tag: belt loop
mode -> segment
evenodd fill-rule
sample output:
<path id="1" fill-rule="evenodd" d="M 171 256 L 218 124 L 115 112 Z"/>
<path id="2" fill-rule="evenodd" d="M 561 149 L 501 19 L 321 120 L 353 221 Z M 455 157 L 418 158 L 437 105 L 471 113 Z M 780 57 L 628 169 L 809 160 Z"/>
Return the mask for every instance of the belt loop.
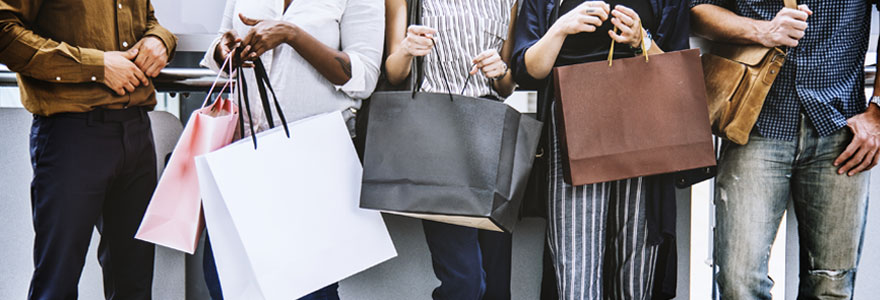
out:
<path id="1" fill-rule="evenodd" d="M 135 108 L 138 110 L 140 118 L 141 123 L 145 123 L 145 117 L 148 112 L 147 111 L 143 106 L 139 106 Z"/>

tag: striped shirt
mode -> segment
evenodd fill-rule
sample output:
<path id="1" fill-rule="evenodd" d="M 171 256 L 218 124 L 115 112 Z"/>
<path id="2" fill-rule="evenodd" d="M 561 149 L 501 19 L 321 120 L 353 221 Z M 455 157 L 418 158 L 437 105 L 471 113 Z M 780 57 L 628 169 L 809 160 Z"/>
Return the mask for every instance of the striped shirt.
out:
<path id="1" fill-rule="evenodd" d="M 791 141 L 796 137 L 800 112 L 804 112 L 821 136 L 828 136 L 845 127 L 849 118 L 864 111 L 866 107 L 864 84 L 864 62 L 867 49 L 870 25 L 870 1 L 858 0 L 829 1 L 825 0 L 799 0 L 797 4 L 806 4 L 815 13 L 807 19 L 808 27 L 798 47 L 789 50 L 787 59 L 768 95 L 756 125 L 759 134 L 764 137 Z M 783 1 L 707 0 L 694 0 L 691 5 L 712 4 L 728 8 L 739 15 L 760 20 L 771 20 L 783 7 Z"/>
<path id="2" fill-rule="evenodd" d="M 438 30 L 436 51 L 426 56 L 424 65 L 425 79 L 422 88 L 422 92 L 447 93 L 459 93 L 463 95 L 473 97 L 492 96 L 503 99 L 492 87 L 490 80 L 480 72 L 474 75 L 468 80 L 468 72 L 473 68 L 472 59 L 487 49 L 496 49 L 500 54 L 503 44 L 507 39 L 511 16 L 511 9 L 517 0 L 421 0 L 422 10 L 421 24 Z M 444 73 L 448 78 L 450 92 L 443 77 Z"/>

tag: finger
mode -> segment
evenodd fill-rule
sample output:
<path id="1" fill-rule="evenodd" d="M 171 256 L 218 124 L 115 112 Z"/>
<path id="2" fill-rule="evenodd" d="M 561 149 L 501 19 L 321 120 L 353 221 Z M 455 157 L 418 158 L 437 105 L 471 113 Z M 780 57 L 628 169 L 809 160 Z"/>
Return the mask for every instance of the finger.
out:
<path id="1" fill-rule="evenodd" d="M 154 61 L 148 68 L 145 72 L 146 75 L 151 78 L 154 78 L 158 76 L 162 68 L 162 64 L 157 61 Z"/>
<path id="2" fill-rule="evenodd" d="M 474 75 L 478 72 L 480 71 L 480 69 L 478 65 L 476 63 L 469 72 L 469 74 Z"/>
<path id="3" fill-rule="evenodd" d="M 578 32 L 593 32 L 595 31 L 597 27 L 593 25 L 581 24 L 576 27 L 576 28 Z"/>
<path id="4" fill-rule="evenodd" d="M 803 4 L 798 6 L 798 10 L 802 11 L 808 14 L 808 16 L 811 16 L 813 13 L 807 5 Z"/>
<path id="5" fill-rule="evenodd" d="M 619 19 L 624 25 L 628 27 L 632 27 L 636 25 L 636 24 L 635 20 L 631 17 L 625 14 L 616 8 L 612 13 L 612 15 L 616 18 L 612 18 L 612 22 L 615 19 Z"/>
<path id="6" fill-rule="evenodd" d="M 412 25 L 408 27 L 408 32 L 413 34 L 416 35 L 435 35 L 437 34 L 437 30 L 433 28 L 425 26 L 417 25 Z"/>
<path id="7" fill-rule="evenodd" d="M 875 151 L 875 153 L 871 163 L 866 170 L 868 170 L 872 169 L 878 164 L 878 160 L 880 160 L 880 151 Z"/>
<path id="8" fill-rule="evenodd" d="M 787 16 L 793 18 L 793 19 L 802 21 L 806 21 L 808 17 L 809 16 L 807 12 L 802 11 L 793 9 L 785 8 L 779 13 L 779 14 L 783 16 Z"/>
<path id="9" fill-rule="evenodd" d="M 239 12 L 239 16 L 241 20 L 245 25 L 250 26 L 254 26 L 262 21 L 263 20 L 256 19 L 252 19 L 247 17 L 240 13 Z"/>
<path id="10" fill-rule="evenodd" d="M 584 15 L 588 16 L 592 16 L 596 17 L 602 21 L 607 20 L 609 13 L 607 10 L 599 8 L 589 7 L 582 11 Z"/>
<path id="11" fill-rule="evenodd" d="M 128 82 L 126 82 L 123 86 L 125 90 L 125 91 L 130 92 L 134 92 L 135 90 L 135 86 L 132 84 Z M 124 95 L 125 94 L 124 92 L 120 95 Z"/>
<path id="12" fill-rule="evenodd" d="M 144 54 L 146 53 L 142 53 L 136 57 L 134 61 L 135 65 L 142 70 L 146 68 L 148 64 L 147 57 L 148 55 Z"/>
<path id="13" fill-rule="evenodd" d="M 589 25 L 593 25 L 591 26 L 597 27 L 601 26 L 601 25 L 603 21 L 597 17 L 593 16 L 582 16 L 582 17 L 578 19 L 579 23 Z"/>
<path id="14" fill-rule="evenodd" d="M 799 40 L 805 36 L 805 31 L 793 30 L 788 33 L 788 36 L 792 38 L 792 39 Z"/>
<path id="15" fill-rule="evenodd" d="M 629 43 L 629 40 L 626 38 L 616 33 L 612 30 L 609 30 L 609 36 L 616 42 L 621 44 L 625 44 Z"/>
<path id="16" fill-rule="evenodd" d="M 808 26 L 808 23 L 804 21 L 801 21 L 793 19 L 787 19 L 782 22 L 782 24 L 793 29 L 800 30 L 806 30 Z"/>
<path id="17" fill-rule="evenodd" d="M 634 22 L 640 19 L 638 13 L 636 12 L 632 9 L 623 5 L 616 5 L 615 7 L 615 11 L 617 11 L 621 12 L 632 19 Z"/>
<path id="18" fill-rule="evenodd" d="M 430 54 L 430 50 L 418 50 L 416 51 L 411 51 L 410 53 L 414 56 L 418 57 L 422 57 L 427 55 Z"/>
<path id="19" fill-rule="evenodd" d="M 149 80 L 145 74 L 144 72 L 137 68 L 132 69 L 136 81 L 132 84 L 139 85 L 137 84 L 142 84 L 145 86 L 149 85 Z"/>
<path id="20" fill-rule="evenodd" d="M 871 151 L 867 151 L 867 153 L 863 159 L 860 164 L 853 169 L 848 172 L 848 176 L 852 176 L 870 168 L 870 167 L 873 163 L 876 151 L 872 150 Z"/>
<path id="21" fill-rule="evenodd" d="M 472 63 L 478 63 L 482 62 L 486 64 L 485 60 L 491 57 L 495 54 L 495 50 L 486 50 L 477 55 L 472 61 Z"/>
<path id="22" fill-rule="evenodd" d="M 611 22 L 621 31 L 621 36 L 630 37 L 635 37 L 635 34 L 634 29 L 622 23 L 620 19 L 616 18 L 612 18 Z"/>
<path id="23" fill-rule="evenodd" d="M 121 86 L 115 88 L 111 88 L 114 92 L 121 96 L 124 96 L 125 94 L 125 88 Z"/>
<path id="24" fill-rule="evenodd" d="M 603 1 L 587 1 L 582 4 L 584 7 L 595 8 L 606 13 L 606 17 L 608 12 L 609 14 L 610 12 L 610 5 Z"/>
<path id="25" fill-rule="evenodd" d="M 139 52 L 139 49 L 137 48 L 133 48 L 129 50 L 122 53 L 122 56 L 128 60 L 134 60 Z"/>
<path id="26" fill-rule="evenodd" d="M 433 46 L 434 42 L 429 38 L 421 36 L 410 36 L 409 38 L 410 40 L 413 44 L 425 47 L 429 47 Z"/>
<path id="27" fill-rule="evenodd" d="M 245 46 L 241 53 L 240 59 L 244 60 L 247 59 L 250 52 L 252 48 L 252 46 L 248 45 L 249 46 Z"/>
<path id="28" fill-rule="evenodd" d="M 842 174 L 847 173 L 845 174 L 851 175 L 854 168 L 862 163 L 867 155 L 869 151 L 864 147 L 862 147 L 844 164 L 845 165 L 838 170 L 838 174 Z"/>
<path id="29" fill-rule="evenodd" d="M 783 38 L 779 43 L 784 46 L 789 47 L 796 47 L 799 45 L 799 41 L 795 39 L 789 38 Z"/>
<path id="30" fill-rule="evenodd" d="M 493 55 L 484 59 L 480 62 L 483 66 L 500 65 L 502 62 L 501 57 L 497 55 Z"/>
<path id="31" fill-rule="evenodd" d="M 834 166 L 839 166 L 852 157 L 860 147 L 862 143 L 861 138 L 855 137 L 845 149 L 835 160 L 833 163 Z"/>

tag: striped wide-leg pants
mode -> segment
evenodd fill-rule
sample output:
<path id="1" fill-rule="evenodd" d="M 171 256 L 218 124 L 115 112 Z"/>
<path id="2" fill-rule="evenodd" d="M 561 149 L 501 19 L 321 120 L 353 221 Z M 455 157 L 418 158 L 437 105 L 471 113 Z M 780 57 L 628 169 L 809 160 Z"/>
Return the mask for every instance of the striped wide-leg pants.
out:
<path id="1" fill-rule="evenodd" d="M 548 239 L 557 277 L 557 286 L 560 299 L 651 299 L 655 265 L 658 246 L 647 246 L 646 208 L 643 177 L 579 186 L 568 185 L 563 179 L 562 160 L 558 142 L 556 119 L 552 118 L 549 205 Z"/>

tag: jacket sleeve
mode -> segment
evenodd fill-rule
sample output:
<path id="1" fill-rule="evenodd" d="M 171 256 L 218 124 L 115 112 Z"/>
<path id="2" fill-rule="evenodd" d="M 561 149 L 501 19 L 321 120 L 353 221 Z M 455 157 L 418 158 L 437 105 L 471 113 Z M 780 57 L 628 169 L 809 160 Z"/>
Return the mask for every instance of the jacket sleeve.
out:
<path id="1" fill-rule="evenodd" d="M 522 7 L 516 21 L 514 36 L 515 43 L 511 68 L 516 82 L 522 89 L 534 90 L 542 87 L 544 79 L 538 79 L 534 78 L 528 73 L 525 62 L 525 54 L 527 50 L 541 39 L 548 29 L 547 20 L 547 3 L 552 3 L 551 1 L 543 0 L 523 0 Z"/>
<path id="2" fill-rule="evenodd" d="M 40 80 L 62 83 L 77 83 L 97 81 L 103 81 L 103 51 L 89 48 L 76 47 L 66 43 L 52 40 L 41 36 L 29 29 L 29 25 L 33 24 L 43 0 L 0 0 L 0 63 L 4 64 L 12 71 L 22 75 Z"/>
<path id="3" fill-rule="evenodd" d="M 666 0 L 661 12 L 661 18 L 656 32 L 654 38 L 655 42 L 665 51 L 676 51 L 690 48 L 689 40 L 690 36 L 690 14 L 691 0 Z"/>
<path id="4" fill-rule="evenodd" d="M 177 41 L 177 37 L 168 30 L 160 25 L 155 15 L 154 9 L 151 3 L 148 0 L 148 10 L 145 36 L 154 36 L 160 39 L 165 45 L 168 57 L 168 61 L 171 61 L 175 52 Z"/>

